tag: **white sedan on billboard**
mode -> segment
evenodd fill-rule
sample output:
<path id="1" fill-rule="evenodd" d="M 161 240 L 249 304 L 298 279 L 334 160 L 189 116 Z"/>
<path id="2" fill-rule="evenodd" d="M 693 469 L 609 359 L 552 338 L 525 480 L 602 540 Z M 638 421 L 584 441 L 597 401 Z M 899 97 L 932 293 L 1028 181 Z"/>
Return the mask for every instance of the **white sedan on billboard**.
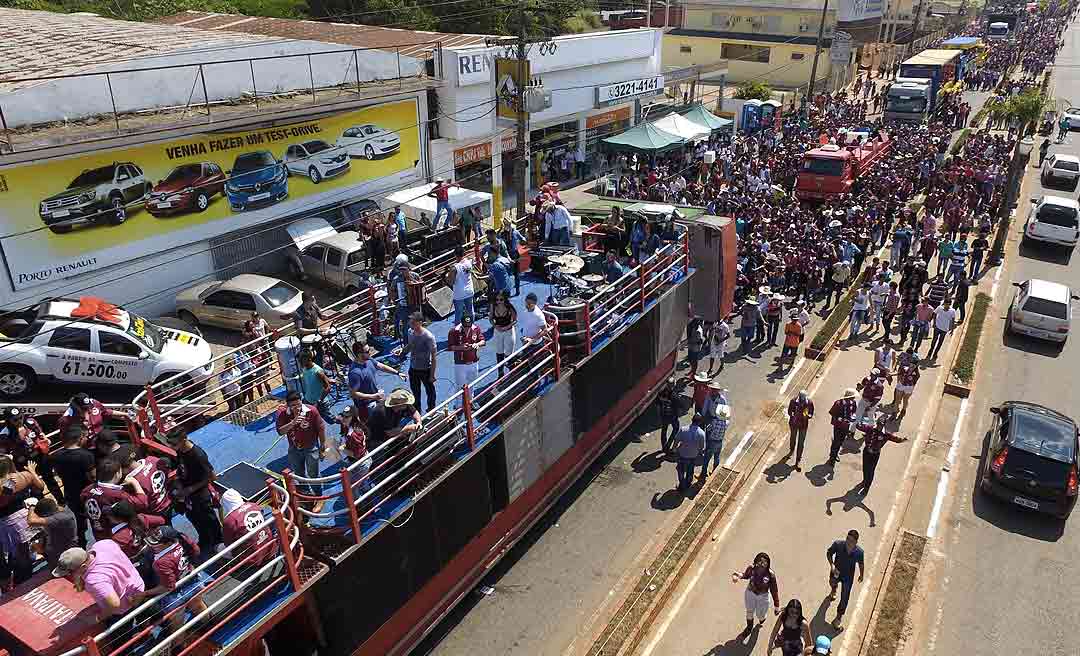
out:
<path id="1" fill-rule="evenodd" d="M 398 134 L 373 124 L 366 124 L 347 128 L 337 140 L 336 144 L 346 150 L 351 157 L 363 157 L 369 160 L 373 160 L 377 157 L 392 155 L 400 149 L 401 141 Z"/>
<path id="2" fill-rule="evenodd" d="M 314 140 L 291 145 L 286 150 L 282 160 L 289 174 L 307 176 L 314 184 L 318 184 L 324 179 L 332 178 L 345 173 L 349 171 L 351 165 L 349 155 L 344 148 L 319 140 Z"/>

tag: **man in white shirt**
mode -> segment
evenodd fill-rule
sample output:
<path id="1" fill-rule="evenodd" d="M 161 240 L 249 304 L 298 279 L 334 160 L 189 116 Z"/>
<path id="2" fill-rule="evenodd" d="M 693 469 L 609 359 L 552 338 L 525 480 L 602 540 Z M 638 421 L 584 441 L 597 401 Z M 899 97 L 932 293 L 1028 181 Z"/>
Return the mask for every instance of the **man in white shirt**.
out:
<path id="1" fill-rule="evenodd" d="M 545 241 L 551 244 L 558 245 L 567 246 L 571 245 L 569 232 L 571 223 L 571 218 L 569 213 L 562 204 L 555 204 L 548 209 L 546 213 L 545 228 Z"/>
<path id="2" fill-rule="evenodd" d="M 952 308 L 950 300 L 945 300 L 942 305 L 935 310 L 933 320 L 934 333 L 931 344 L 929 354 L 930 359 L 936 359 L 946 336 L 955 327 L 957 315 L 956 310 Z"/>
<path id="3" fill-rule="evenodd" d="M 869 321 L 872 327 L 871 335 L 875 333 L 881 321 L 884 304 L 890 292 L 890 288 L 884 279 L 880 279 L 870 288 L 871 314 Z"/>
<path id="4" fill-rule="evenodd" d="M 465 256 L 463 247 L 459 245 L 455 249 L 456 262 L 450 272 L 449 283 L 453 290 L 453 299 L 455 314 L 455 325 L 460 324 L 465 314 L 474 315 L 474 305 L 473 301 L 474 291 L 472 278 L 473 264 L 472 260 Z"/>
<path id="5" fill-rule="evenodd" d="M 548 328 L 546 320 L 542 310 L 537 306 L 537 296 L 533 293 L 529 293 L 525 298 L 526 310 L 518 315 L 518 323 L 523 339 L 528 343 L 534 342 L 542 339 L 548 335 Z"/>

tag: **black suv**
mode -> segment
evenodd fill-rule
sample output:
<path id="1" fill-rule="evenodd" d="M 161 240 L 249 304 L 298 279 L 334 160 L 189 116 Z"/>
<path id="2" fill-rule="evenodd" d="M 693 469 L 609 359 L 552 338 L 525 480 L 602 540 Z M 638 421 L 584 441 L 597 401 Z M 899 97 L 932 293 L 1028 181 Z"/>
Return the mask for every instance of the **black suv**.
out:
<path id="1" fill-rule="evenodd" d="M 87 223 L 101 223 L 120 224 L 125 220 L 129 208 L 146 200 L 152 187 L 139 166 L 129 162 L 120 162 L 81 172 L 63 191 L 40 201 L 39 216 L 47 227 L 55 233 L 67 233 L 76 225 Z"/>
<path id="2" fill-rule="evenodd" d="M 1067 519 L 1077 502 L 1078 482 L 1077 458 L 1078 446 L 1078 433 L 1076 424 L 1070 418 L 1046 407 L 1028 402 L 1011 401 L 990 409 L 995 415 L 986 456 L 980 466 L 979 484 L 983 491 L 995 497 L 1029 509 Z"/>

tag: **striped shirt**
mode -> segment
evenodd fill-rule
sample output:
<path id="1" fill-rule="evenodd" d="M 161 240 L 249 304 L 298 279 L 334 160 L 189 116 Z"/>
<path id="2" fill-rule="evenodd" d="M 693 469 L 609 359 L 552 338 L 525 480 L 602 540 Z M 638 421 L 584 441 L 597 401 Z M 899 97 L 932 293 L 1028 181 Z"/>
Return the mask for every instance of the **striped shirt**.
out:
<path id="1" fill-rule="evenodd" d="M 964 268 L 969 254 L 968 250 L 965 245 L 964 247 L 954 248 L 951 258 L 951 266 L 955 268 Z"/>

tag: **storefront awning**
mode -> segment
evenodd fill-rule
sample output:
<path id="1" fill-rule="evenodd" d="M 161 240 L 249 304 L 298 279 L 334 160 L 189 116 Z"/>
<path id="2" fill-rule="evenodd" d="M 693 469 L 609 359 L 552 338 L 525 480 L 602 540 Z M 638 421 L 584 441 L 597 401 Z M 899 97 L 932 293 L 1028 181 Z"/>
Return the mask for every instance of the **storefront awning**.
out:
<path id="1" fill-rule="evenodd" d="M 649 123 L 642 123 L 616 136 L 605 138 L 602 142 L 617 149 L 634 150 L 645 152 L 657 152 L 667 150 L 685 144 L 687 139 L 664 131 Z"/>
<path id="2" fill-rule="evenodd" d="M 691 109 L 683 113 L 682 116 L 695 123 L 714 130 L 730 128 L 733 122 L 732 120 L 719 117 L 710 112 L 700 103 L 694 105 Z"/>
<path id="3" fill-rule="evenodd" d="M 678 114 L 670 114 L 653 122 L 654 126 L 665 132 L 677 135 L 688 140 L 694 140 L 708 137 L 711 133 L 711 128 L 702 125 Z"/>

